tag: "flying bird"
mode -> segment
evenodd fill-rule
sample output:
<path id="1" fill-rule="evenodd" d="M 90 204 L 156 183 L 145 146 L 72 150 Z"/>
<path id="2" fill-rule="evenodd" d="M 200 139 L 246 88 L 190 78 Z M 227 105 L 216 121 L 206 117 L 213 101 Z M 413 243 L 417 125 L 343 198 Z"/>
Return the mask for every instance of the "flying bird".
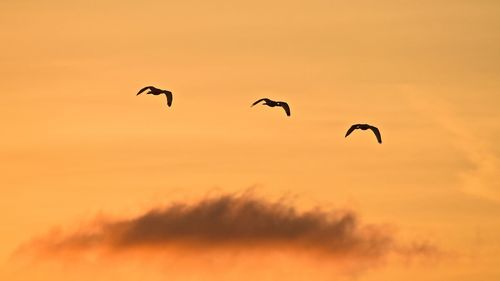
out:
<path id="1" fill-rule="evenodd" d="M 156 95 L 165 94 L 167 99 L 167 105 L 170 107 L 172 103 L 173 99 L 173 96 L 171 91 L 159 89 L 152 86 L 148 86 L 143 88 L 136 94 L 138 95 L 147 90 L 149 90 L 150 91 L 145 94 L 149 94 Z"/>
<path id="2" fill-rule="evenodd" d="M 289 106 L 286 102 L 280 101 L 274 101 L 267 98 L 262 98 L 253 103 L 251 106 L 253 106 L 257 104 L 262 101 L 264 101 L 263 105 L 266 105 L 270 107 L 280 106 L 281 107 L 285 110 L 287 116 L 289 116 L 291 115 Z"/>
<path id="3" fill-rule="evenodd" d="M 381 135 L 379 129 L 376 127 L 372 126 L 368 124 L 355 124 L 350 127 L 345 136 L 346 137 L 352 133 L 355 129 L 367 130 L 368 129 L 372 130 L 376 137 L 378 141 L 378 143 L 382 143 Z"/>

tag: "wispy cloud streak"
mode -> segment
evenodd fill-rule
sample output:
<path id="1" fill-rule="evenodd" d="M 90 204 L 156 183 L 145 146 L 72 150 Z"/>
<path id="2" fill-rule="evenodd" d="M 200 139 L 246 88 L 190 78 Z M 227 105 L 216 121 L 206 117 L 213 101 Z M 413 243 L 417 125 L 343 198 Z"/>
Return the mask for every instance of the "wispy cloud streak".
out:
<path id="1" fill-rule="evenodd" d="M 485 137 L 484 130 L 484 124 L 474 120 L 467 122 L 459 116 L 452 104 L 436 97 L 432 97 L 432 100 L 427 100 L 419 96 L 410 96 L 413 104 L 418 110 L 436 122 L 439 127 L 450 135 L 449 142 L 459 149 L 472 167 L 466 170 L 459 171 L 463 182 L 463 191 L 469 194 L 488 199 L 496 202 L 500 202 L 500 182 L 498 179 L 498 174 L 500 170 L 500 157 L 493 148 L 494 144 L 491 142 L 491 138 Z"/>

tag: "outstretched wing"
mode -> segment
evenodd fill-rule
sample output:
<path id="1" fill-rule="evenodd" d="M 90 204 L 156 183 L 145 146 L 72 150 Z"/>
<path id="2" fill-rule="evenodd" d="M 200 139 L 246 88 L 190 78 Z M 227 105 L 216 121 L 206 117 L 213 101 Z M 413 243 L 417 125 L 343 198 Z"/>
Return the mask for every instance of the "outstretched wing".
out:
<path id="1" fill-rule="evenodd" d="M 267 98 L 264 98 L 260 99 L 254 102 L 251 106 L 253 106 L 257 104 L 262 101 L 266 101 L 267 102 L 271 101 L 271 100 Z"/>
<path id="2" fill-rule="evenodd" d="M 345 137 L 346 137 L 352 133 L 357 127 L 357 125 L 352 125 L 348 130 L 345 135 Z"/>
<path id="3" fill-rule="evenodd" d="M 378 141 L 378 143 L 382 143 L 381 135 L 379 129 L 373 126 L 370 126 L 370 128 L 374 133 Z"/>
<path id="4" fill-rule="evenodd" d="M 285 111 L 288 117 L 289 116 L 291 115 L 290 110 L 290 109 L 289 105 L 285 102 L 280 102 L 280 106 L 283 107 L 283 108 Z"/>
<path id="5" fill-rule="evenodd" d="M 172 93 L 169 91 L 164 91 L 163 93 L 166 95 L 167 99 L 167 105 L 170 107 L 172 105 L 173 97 Z"/>
<path id="6" fill-rule="evenodd" d="M 143 88 L 135 95 L 138 95 L 147 90 L 151 88 L 152 88 L 152 86 L 148 86 Z"/>

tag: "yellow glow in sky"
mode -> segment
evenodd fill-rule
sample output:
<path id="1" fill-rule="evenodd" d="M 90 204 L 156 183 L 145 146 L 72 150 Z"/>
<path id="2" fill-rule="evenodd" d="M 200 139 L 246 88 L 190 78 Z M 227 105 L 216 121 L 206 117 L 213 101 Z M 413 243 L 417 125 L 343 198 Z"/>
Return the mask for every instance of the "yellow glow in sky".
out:
<path id="1" fill-rule="evenodd" d="M 500 1 L 395 1 L 256 1 L 237 3 L 233 1 L 70 1 L 20 1 L 5 1 L 0 4 L 0 84 L 3 93 L 0 102 L 0 180 L 2 213 L 0 217 L 0 279 L 5 280 L 96 280 L 138 280 L 215 280 L 254 279 L 271 280 L 460 280 L 498 280 L 500 276 L 500 180 L 500 110 Z M 14 255 L 20 246 L 57 228 L 75 229 L 102 216 L 129 220 L 153 208 L 177 202 L 192 203 L 215 194 L 239 193 L 250 188 L 266 199 L 292 198 L 292 205 L 302 212 L 318 206 L 326 210 L 349 209 L 358 214 L 361 224 L 387 225 L 398 241 L 429 241 L 447 254 L 437 260 L 389 258 L 366 266 L 337 268 L 317 257 L 286 251 L 222 251 L 179 254 L 178 249 L 165 253 L 89 254 L 85 256 L 43 259 Z M 378 144 L 372 133 L 359 131 L 344 139 L 345 131 L 354 123 L 370 123 L 380 128 L 384 144 Z M 139 89 L 150 84 L 174 92 L 173 107 L 166 106 L 164 97 L 136 94 Z M 288 119 L 281 109 L 249 105 L 262 97 L 288 101 L 293 114 Z"/>

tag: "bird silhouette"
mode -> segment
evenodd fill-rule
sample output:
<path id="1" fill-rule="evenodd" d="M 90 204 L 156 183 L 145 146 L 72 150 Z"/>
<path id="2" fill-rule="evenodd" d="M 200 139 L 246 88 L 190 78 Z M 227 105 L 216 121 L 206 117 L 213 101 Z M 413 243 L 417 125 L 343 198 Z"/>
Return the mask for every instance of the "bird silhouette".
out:
<path id="1" fill-rule="evenodd" d="M 266 105 L 270 107 L 280 106 L 281 107 L 285 110 L 287 116 L 289 116 L 291 115 L 289 106 L 286 102 L 280 101 L 274 101 L 267 98 L 262 98 L 253 103 L 251 106 L 253 106 L 257 104 L 262 101 L 264 101 L 263 105 Z"/>
<path id="2" fill-rule="evenodd" d="M 159 89 L 152 86 L 148 86 L 143 88 L 137 93 L 137 95 L 136 96 L 147 90 L 149 90 L 150 91 L 145 94 L 149 94 L 156 95 L 165 94 L 167 99 L 167 105 L 170 107 L 172 103 L 173 99 L 173 96 L 171 91 Z"/>
<path id="3" fill-rule="evenodd" d="M 381 135 L 379 129 L 376 127 L 372 126 L 368 124 L 353 124 L 346 133 L 345 137 L 346 137 L 352 133 L 355 129 L 367 130 L 368 129 L 372 130 L 376 137 L 378 141 L 378 143 L 382 143 Z"/>

